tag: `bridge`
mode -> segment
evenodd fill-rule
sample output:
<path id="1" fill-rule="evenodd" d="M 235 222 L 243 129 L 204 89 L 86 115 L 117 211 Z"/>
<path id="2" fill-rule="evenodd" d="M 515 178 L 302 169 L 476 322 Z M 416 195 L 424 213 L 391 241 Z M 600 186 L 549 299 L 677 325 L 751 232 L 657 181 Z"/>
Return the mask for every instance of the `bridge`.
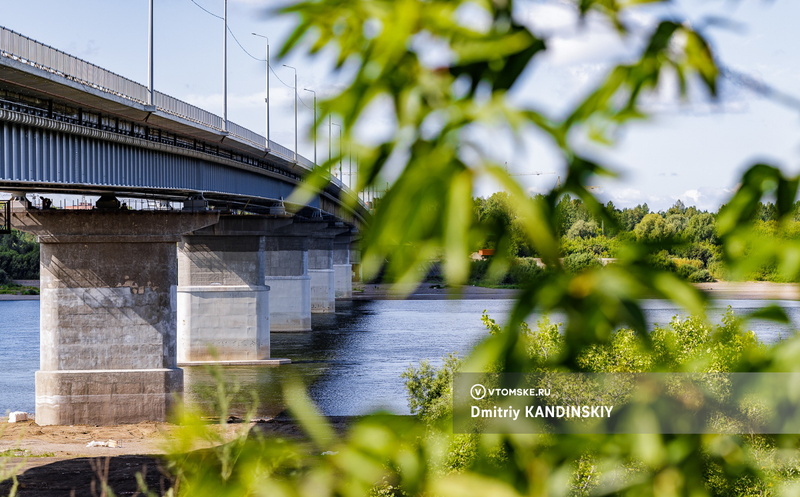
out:
<path id="1" fill-rule="evenodd" d="M 306 205 L 289 205 L 284 200 L 316 165 L 306 158 L 237 124 L 157 91 L 149 95 L 147 87 L 0 26 L 0 190 L 13 194 L 5 209 L 6 226 L 36 234 L 41 245 L 41 361 L 36 376 L 36 420 L 38 424 L 114 424 L 165 419 L 184 386 L 181 365 L 210 362 L 272 364 L 289 362 L 270 357 L 270 331 L 310 331 L 312 313 L 335 312 L 336 299 L 351 297 L 353 268 L 359 254 L 352 246 L 370 213 L 364 200 L 335 177 Z M 31 193 L 99 196 L 96 204 L 87 209 L 59 209 L 46 197 L 39 206 L 26 196 Z M 158 200 L 159 210 L 131 210 L 126 199 Z"/>

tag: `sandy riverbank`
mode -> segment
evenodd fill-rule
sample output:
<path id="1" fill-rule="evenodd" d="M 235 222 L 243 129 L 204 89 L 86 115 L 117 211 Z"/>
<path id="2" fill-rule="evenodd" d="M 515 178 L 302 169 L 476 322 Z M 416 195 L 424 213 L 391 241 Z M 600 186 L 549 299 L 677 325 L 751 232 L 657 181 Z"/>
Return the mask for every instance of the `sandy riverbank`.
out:
<path id="1" fill-rule="evenodd" d="M 0 475 L 18 475 L 17 497 L 50 497 L 76 495 L 100 495 L 98 482 L 102 477 L 118 495 L 133 495 L 137 493 L 136 474 L 142 472 L 149 488 L 162 496 L 173 483 L 160 456 L 169 451 L 169 441 L 177 436 L 179 427 L 166 423 L 148 423 L 103 427 L 81 426 L 57 426 L 39 427 L 31 421 L 0 426 L 0 463 Z M 264 436 L 301 441 L 307 440 L 302 430 L 294 420 L 279 415 L 279 418 L 250 423 L 233 422 L 223 428 L 213 423 L 208 427 L 230 441 L 238 434 L 250 434 L 257 432 Z M 343 433 L 356 417 L 331 417 L 326 420 L 338 433 Z M 105 447 L 86 447 L 88 442 L 114 440 L 119 446 L 115 448 Z M 0 495 L 7 495 L 12 485 L 11 479 L 0 483 Z M 211 445 L 202 442 L 194 448 L 200 449 Z"/>
<path id="2" fill-rule="evenodd" d="M 96 488 L 99 473 L 107 471 L 107 477 L 118 495 L 132 494 L 136 490 L 135 473 L 144 471 L 148 485 L 153 489 L 171 486 L 159 468 L 160 461 L 150 455 L 164 453 L 165 443 L 175 426 L 164 423 L 143 423 L 110 427 L 74 426 L 53 426 L 41 427 L 30 421 L 0 426 L 0 475 L 18 475 L 19 485 L 17 495 L 21 497 L 31 496 L 42 497 L 68 495 L 74 490 L 76 495 L 101 495 L 93 492 L 93 480 Z M 115 440 L 119 447 L 87 447 L 88 442 Z M 6 495 L 10 490 L 11 481 L 0 483 L 0 495 Z"/>

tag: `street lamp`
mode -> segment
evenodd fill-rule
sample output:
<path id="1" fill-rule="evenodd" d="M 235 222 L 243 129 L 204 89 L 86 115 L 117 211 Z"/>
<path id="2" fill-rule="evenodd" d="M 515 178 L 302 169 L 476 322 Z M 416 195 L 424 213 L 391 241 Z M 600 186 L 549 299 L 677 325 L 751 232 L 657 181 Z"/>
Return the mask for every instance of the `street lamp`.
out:
<path id="1" fill-rule="evenodd" d="M 304 91 L 312 92 L 313 96 L 313 117 L 314 121 L 313 128 L 314 153 L 314 161 L 315 167 L 317 164 L 317 101 L 316 92 L 310 89 L 304 88 Z"/>
<path id="2" fill-rule="evenodd" d="M 227 0 L 224 0 L 224 17 L 223 15 L 224 25 L 223 50 L 223 99 L 224 97 L 223 106 L 223 131 L 227 132 L 228 127 L 227 110 L 228 106 L 227 95 L 227 22 Z"/>
<path id="3" fill-rule="evenodd" d="M 294 72 L 294 111 L 295 124 L 294 131 L 294 142 L 295 140 L 294 159 L 295 163 L 297 163 L 298 153 L 298 141 L 297 108 L 298 104 L 297 81 L 297 73 L 296 68 L 285 64 L 282 66 L 292 69 Z"/>
<path id="4" fill-rule="evenodd" d="M 252 35 L 266 39 L 266 95 L 265 99 L 266 107 L 265 129 L 266 131 L 266 151 L 269 152 L 270 148 L 270 120 L 269 97 L 270 66 L 269 38 L 268 37 L 253 32 Z"/>
<path id="5" fill-rule="evenodd" d="M 330 156 L 331 138 L 331 126 L 337 126 L 339 129 L 339 135 L 340 133 L 339 142 L 339 174 L 338 176 L 341 182 L 342 179 L 342 169 L 341 154 L 342 134 L 342 130 L 341 125 L 336 123 L 332 123 L 329 115 L 329 154 Z"/>
<path id="6" fill-rule="evenodd" d="M 154 46 L 153 39 L 154 41 L 154 0 L 149 0 L 149 17 L 148 40 L 148 90 L 147 105 L 152 106 L 154 105 L 154 97 L 153 93 L 154 89 L 154 72 L 153 68 L 154 64 L 153 56 Z"/>

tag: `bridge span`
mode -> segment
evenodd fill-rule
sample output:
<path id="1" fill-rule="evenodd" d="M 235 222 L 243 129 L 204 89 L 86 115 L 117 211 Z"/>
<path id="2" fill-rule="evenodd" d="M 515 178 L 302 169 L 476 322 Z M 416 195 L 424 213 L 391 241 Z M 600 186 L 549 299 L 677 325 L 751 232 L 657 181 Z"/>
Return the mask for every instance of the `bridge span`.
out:
<path id="1" fill-rule="evenodd" d="M 310 331 L 312 312 L 334 312 L 336 299 L 351 297 L 358 230 L 370 217 L 364 200 L 335 177 L 306 205 L 289 205 L 284 201 L 315 165 L 303 157 L 251 131 L 157 91 L 150 106 L 144 86 L 0 26 L 0 189 L 15 195 L 4 218 L 17 229 L 36 234 L 41 244 L 41 361 L 36 376 L 36 421 L 40 424 L 112 424 L 165 419 L 184 384 L 180 365 L 209 362 L 281 364 L 289 361 L 270 358 L 270 331 Z M 26 193 L 92 194 L 100 197 L 92 210 L 55 209 L 51 204 L 33 206 Z M 136 211 L 125 208 L 120 199 L 139 197 L 183 203 L 179 210 Z"/>

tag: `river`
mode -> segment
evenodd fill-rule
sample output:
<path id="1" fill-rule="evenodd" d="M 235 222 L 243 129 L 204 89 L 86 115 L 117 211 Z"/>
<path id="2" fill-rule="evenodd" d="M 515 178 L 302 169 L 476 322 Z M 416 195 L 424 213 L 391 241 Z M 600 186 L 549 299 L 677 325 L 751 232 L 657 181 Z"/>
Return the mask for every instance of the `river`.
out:
<path id="1" fill-rule="evenodd" d="M 239 391 L 233 398 L 231 414 L 241 415 L 257 400 L 256 416 L 272 416 L 282 410 L 281 386 L 286 379 L 297 379 L 307 385 L 310 396 L 326 415 L 356 415 L 382 408 L 395 413 L 408 413 L 403 382 L 400 376 L 405 369 L 425 359 L 439 365 L 442 357 L 452 352 L 464 354 L 487 333 L 480 321 L 481 312 L 486 309 L 492 317 L 502 320 L 513 304 L 511 300 L 382 300 L 370 301 L 337 302 L 336 315 L 313 315 L 313 332 L 272 334 L 272 357 L 289 357 L 293 364 L 273 367 L 226 367 L 221 370 L 221 375 L 229 389 L 239 385 Z M 0 379 L 0 412 L 14 410 L 34 412 L 34 373 L 39 367 L 39 301 L 0 301 L 0 359 L 4 365 Z M 764 343 L 773 343 L 791 335 L 800 321 L 800 301 L 771 301 L 784 307 L 795 325 L 790 327 L 770 322 L 754 321 L 749 325 Z M 203 367 L 190 367 L 185 372 L 187 399 L 211 409 L 214 385 L 213 374 Z M 643 303 L 650 323 L 667 324 L 678 311 L 666 301 L 650 300 Z M 769 303 L 757 300 L 720 300 L 715 303 L 721 310 L 730 305 L 739 316 Z M 711 318 L 718 321 L 723 311 L 715 309 Z"/>

